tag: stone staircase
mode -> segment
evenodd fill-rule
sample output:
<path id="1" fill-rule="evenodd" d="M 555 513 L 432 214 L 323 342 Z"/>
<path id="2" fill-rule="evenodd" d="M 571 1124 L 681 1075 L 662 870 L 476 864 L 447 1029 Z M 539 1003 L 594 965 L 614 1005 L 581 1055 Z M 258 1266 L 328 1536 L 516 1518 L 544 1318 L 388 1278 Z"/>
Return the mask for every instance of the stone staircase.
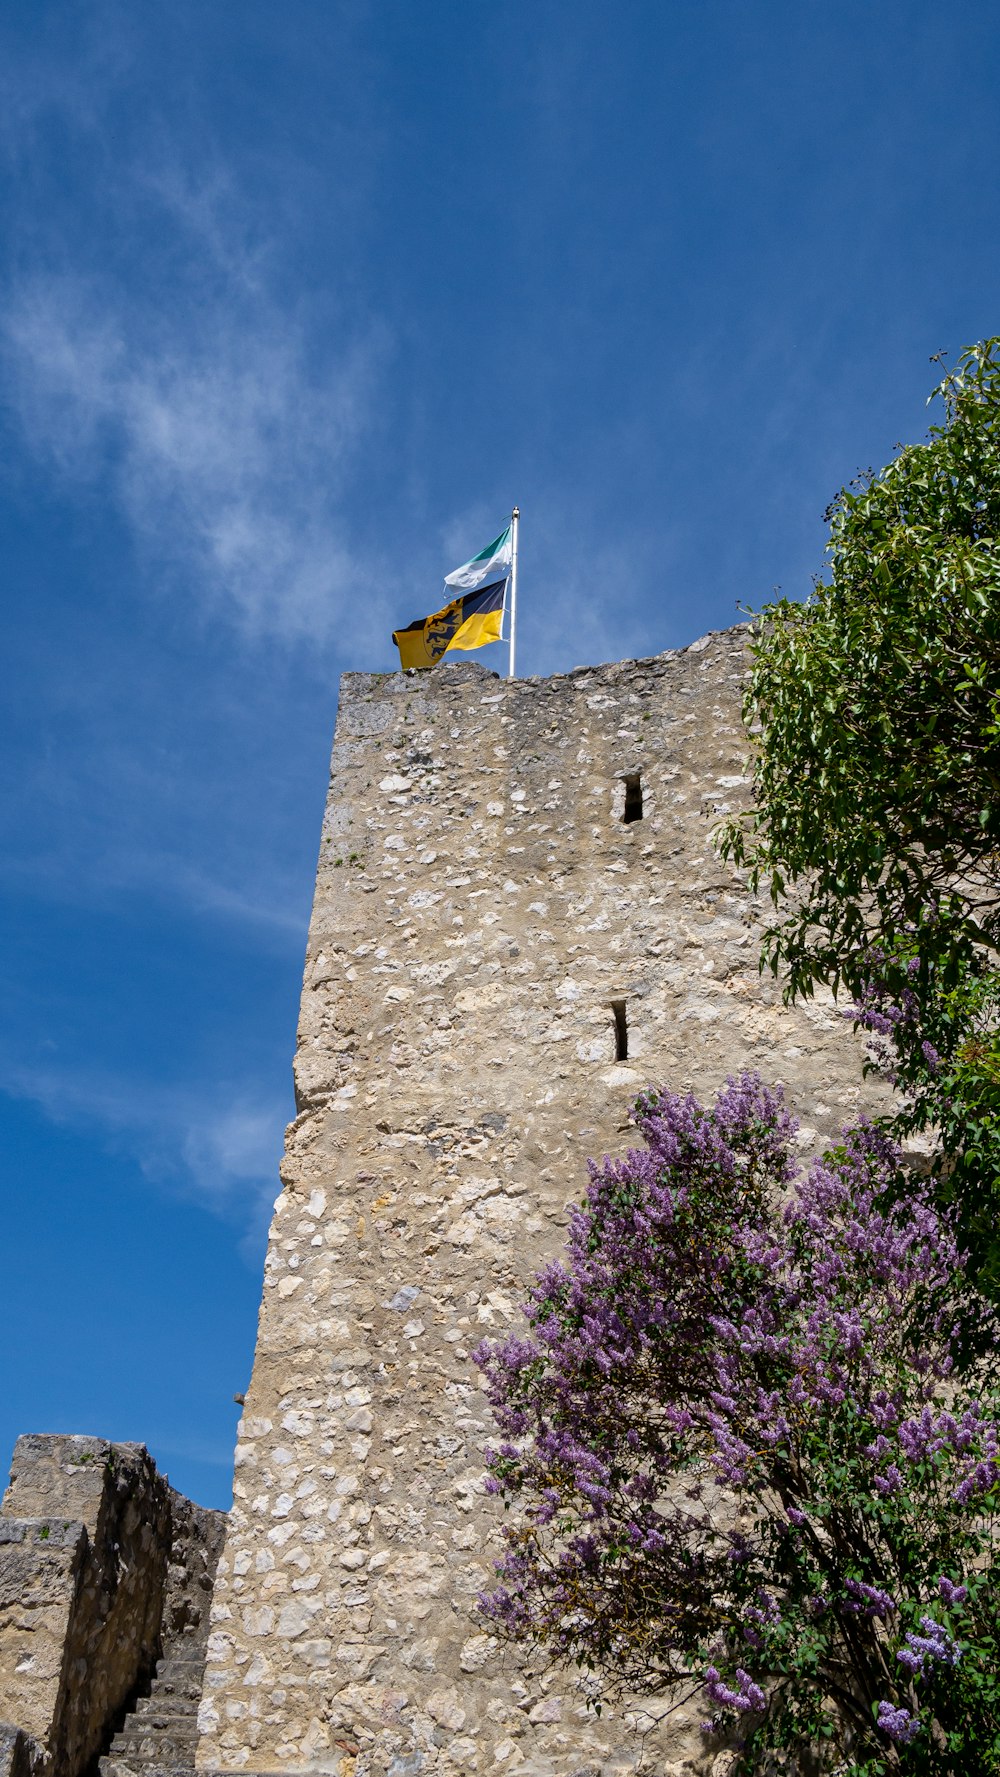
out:
<path id="1" fill-rule="evenodd" d="M 177 1639 L 169 1653 L 158 1662 L 149 1694 L 138 1699 L 99 1765 L 100 1777 L 156 1777 L 193 1772 L 197 1739 L 197 1715 L 205 1666 L 206 1635 L 195 1630 Z"/>

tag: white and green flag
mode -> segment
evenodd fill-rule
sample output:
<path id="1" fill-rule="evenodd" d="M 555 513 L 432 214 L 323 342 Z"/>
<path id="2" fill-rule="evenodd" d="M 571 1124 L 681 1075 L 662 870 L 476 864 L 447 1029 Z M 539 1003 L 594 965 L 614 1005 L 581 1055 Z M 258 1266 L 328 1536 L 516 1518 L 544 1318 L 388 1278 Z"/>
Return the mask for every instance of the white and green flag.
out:
<path id="1" fill-rule="evenodd" d="M 512 526 L 509 525 L 501 534 L 475 557 L 447 575 L 444 582 L 448 597 L 452 599 L 459 595 L 499 581 L 508 579 L 511 573 L 512 555 Z"/>

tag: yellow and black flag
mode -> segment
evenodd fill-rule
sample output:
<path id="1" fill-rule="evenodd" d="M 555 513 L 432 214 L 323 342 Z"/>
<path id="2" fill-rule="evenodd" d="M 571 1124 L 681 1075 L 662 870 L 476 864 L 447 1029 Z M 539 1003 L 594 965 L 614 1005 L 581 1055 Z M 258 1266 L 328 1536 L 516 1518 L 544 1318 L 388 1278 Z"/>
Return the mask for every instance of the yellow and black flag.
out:
<path id="1" fill-rule="evenodd" d="M 513 554 L 513 523 L 473 558 L 445 576 L 445 591 L 450 600 L 443 609 L 394 633 L 392 639 L 399 649 L 402 669 L 432 667 L 449 649 L 468 651 L 502 639 L 502 624 L 508 583 L 512 572 Z"/>
<path id="2" fill-rule="evenodd" d="M 470 651 L 502 638 L 502 626 L 507 582 L 507 578 L 455 598 L 442 610 L 393 633 L 392 638 L 399 650 L 402 669 L 432 667 L 449 650 Z"/>

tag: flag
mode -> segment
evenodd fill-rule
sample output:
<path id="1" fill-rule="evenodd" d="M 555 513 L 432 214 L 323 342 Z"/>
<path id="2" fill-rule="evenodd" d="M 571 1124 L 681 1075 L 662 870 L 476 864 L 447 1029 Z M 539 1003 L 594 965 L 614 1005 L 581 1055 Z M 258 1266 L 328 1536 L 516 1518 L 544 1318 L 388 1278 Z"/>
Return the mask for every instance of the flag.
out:
<path id="1" fill-rule="evenodd" d="M 402 669 L 431 667 L 450 649 L 469 651 L 501 639 L 507 586 L 512 566 L 512 526 L 508 525 L 504 531 L 476 556 L 445 577 L 444 588 L 449 601 L 443 609 L 394 633 L 392 639 L 399 648 Z"/>
<path id="2" fill-rule="evenodd" d="M 476 556 L 445 577 L 445 590 L 453 598 L 460 593 L 474 590 L 510 576 L 512 560 L 512 526 L 508 526 L 498 537 Z"/>
<path id="3" fill-rule="evenodd" d="M 401 669 L 431 667 L 449 650 L 469 651 L 501 639 L 507 581 L 506 577 L 454 598 L 440 611 L 414 622 L 393 634 L 392 638 L 399 650 Z"/>

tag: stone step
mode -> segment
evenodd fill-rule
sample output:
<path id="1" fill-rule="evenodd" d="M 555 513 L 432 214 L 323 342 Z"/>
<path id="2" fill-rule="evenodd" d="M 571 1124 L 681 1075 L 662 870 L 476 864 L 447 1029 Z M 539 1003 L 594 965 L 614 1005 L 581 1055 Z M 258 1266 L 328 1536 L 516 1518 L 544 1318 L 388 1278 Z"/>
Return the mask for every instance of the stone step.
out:
<path id="1" fill-rule="evenodd" d="M 119 1732 L 123 1732 L 132 1727 L 147 1732 L 156 1729 L 190 1725 L 197 1717 L 198 1701 L 194 1698 L 179 1699 L 174 1697 L 158 1698 L 153 1697 L 140 1700 L 132 1714 L 127 1718 Z"/>
<path id="2" fill-rule="evenodd" d="M 162 1748 L 147 1756 L 133 1752 L 125 1754 L 110 1753 L 101 1760 L 99 1768 L 101 1777 L 153 1777 L 153 1773 L 163 1770 L 172 1772 L 192 1774 L 194 1770 L 194 1753 L 189 1749 L 177 1751 L 167 1748 Z"/>
<path id="3" fill-rule="evenodd" d="M 149 1694 L 138 1699 L 100 1765 L 100 1777 L 192 1777 L 198 1738 L 197 1717 L 205 1666 L 205 1633 L 182 1641 L 158 1661 Z"/>
<path id="4" fill-rule="evenodd" d="M 194 1749 L 198 1738 L 196 1716 L 183 1717 L 143 1724 L 138 1723 L 135 1717 L 130 1717 L 124 1728 L 114 1741 L 111 1750 L 115 1754 L 129 1756 L 139 1752 L 145 1757 L 153 1757 L 159 1749 L 165 1749 L 169 1746 L 173 1750 Z"/>
<path id="5" fill-rule="evenodd" d="M 197 1677 L 181 1681 L 155 1681 L 150 1695 L 139 1699 L 136 1704 L 134 1714 L 143 1717 L 160 1712 L 170 1714 L 196 1714 L 201 1692 L 201 1675 Z"/>
<path id="6" fill-rule="evenodd" d="M 137 1709 L 128 1716 L 119 1729 L 116 1739 L 119 1743 L 122 1737 L 132 1732 L 140 1732 L 147 1736 L 152 1732 L 192 1727 L 197 1717 L 197 1706 L 192 1699 L 179 1702 L 173 1699 L 166 1699 L 164 1703 L 141 1712 Z"/>
<path id="7" fill-rule="evenodd" d="M 201 1672 L 204 1668 L 206 1657 L 205 1648 L 166 1655 L 158 1661 L 155 1670 L 157 1678 L 173 1674 Z"/>
<path id="8" fill-rule="evenodd" d="M 163 1670 L 157 1673 L 153 1681 L 153 1688 L 167 1686 L 176 1688 L 182 1686 L 190 1687 L 201 1684 L 205 1663 L 203 1660 L 182 1665 L 164 1666 Z"/>
<path id="9" fill-rule="evenodd" d="M 176 1711 L 196 1710 L 200 1700 L 203 1677 L 203 1670 L 194 1674 L 168 1677 L 154 1680 L 148 1696 L 139 1699 L 134 1707 L 159 1707 Z"/>
<path id="10" fill-rule="evenodd" d="M 189 1777 L 192 1770 L 191 1764 L 172 1764 L 160 1762 L 138 1761 L 122 1758 L 109 1754 L 100 1761 L 99 1768 L 101 1777 Z"/>
<path id="11" fill-rule="evenodd" d="M 179 1772 L 191 1774 L 193 1766 L 190 1758 L 178 1760 L 171 1755 L 159 1754 L 154 1759 L 138 1758 L 133 1755 L 121 1755 L 110 1753 L 102 1758 L 99 1764 L 100 1777 L 160 1777 L 160 1773 L 170 1773 L 170 1777 Z"/>
<path id="12" fill-rule="evenodd" d="M 197 1734 L 189 1729 L 165 1730 L 146 1734 L 130 1732 L 124 1738 L 112 1745 L 111 1753 L 114 1757 L 152 1759 L 159 1757 L 184 1760 L 189 1758 L 197 1744 Z"/>

